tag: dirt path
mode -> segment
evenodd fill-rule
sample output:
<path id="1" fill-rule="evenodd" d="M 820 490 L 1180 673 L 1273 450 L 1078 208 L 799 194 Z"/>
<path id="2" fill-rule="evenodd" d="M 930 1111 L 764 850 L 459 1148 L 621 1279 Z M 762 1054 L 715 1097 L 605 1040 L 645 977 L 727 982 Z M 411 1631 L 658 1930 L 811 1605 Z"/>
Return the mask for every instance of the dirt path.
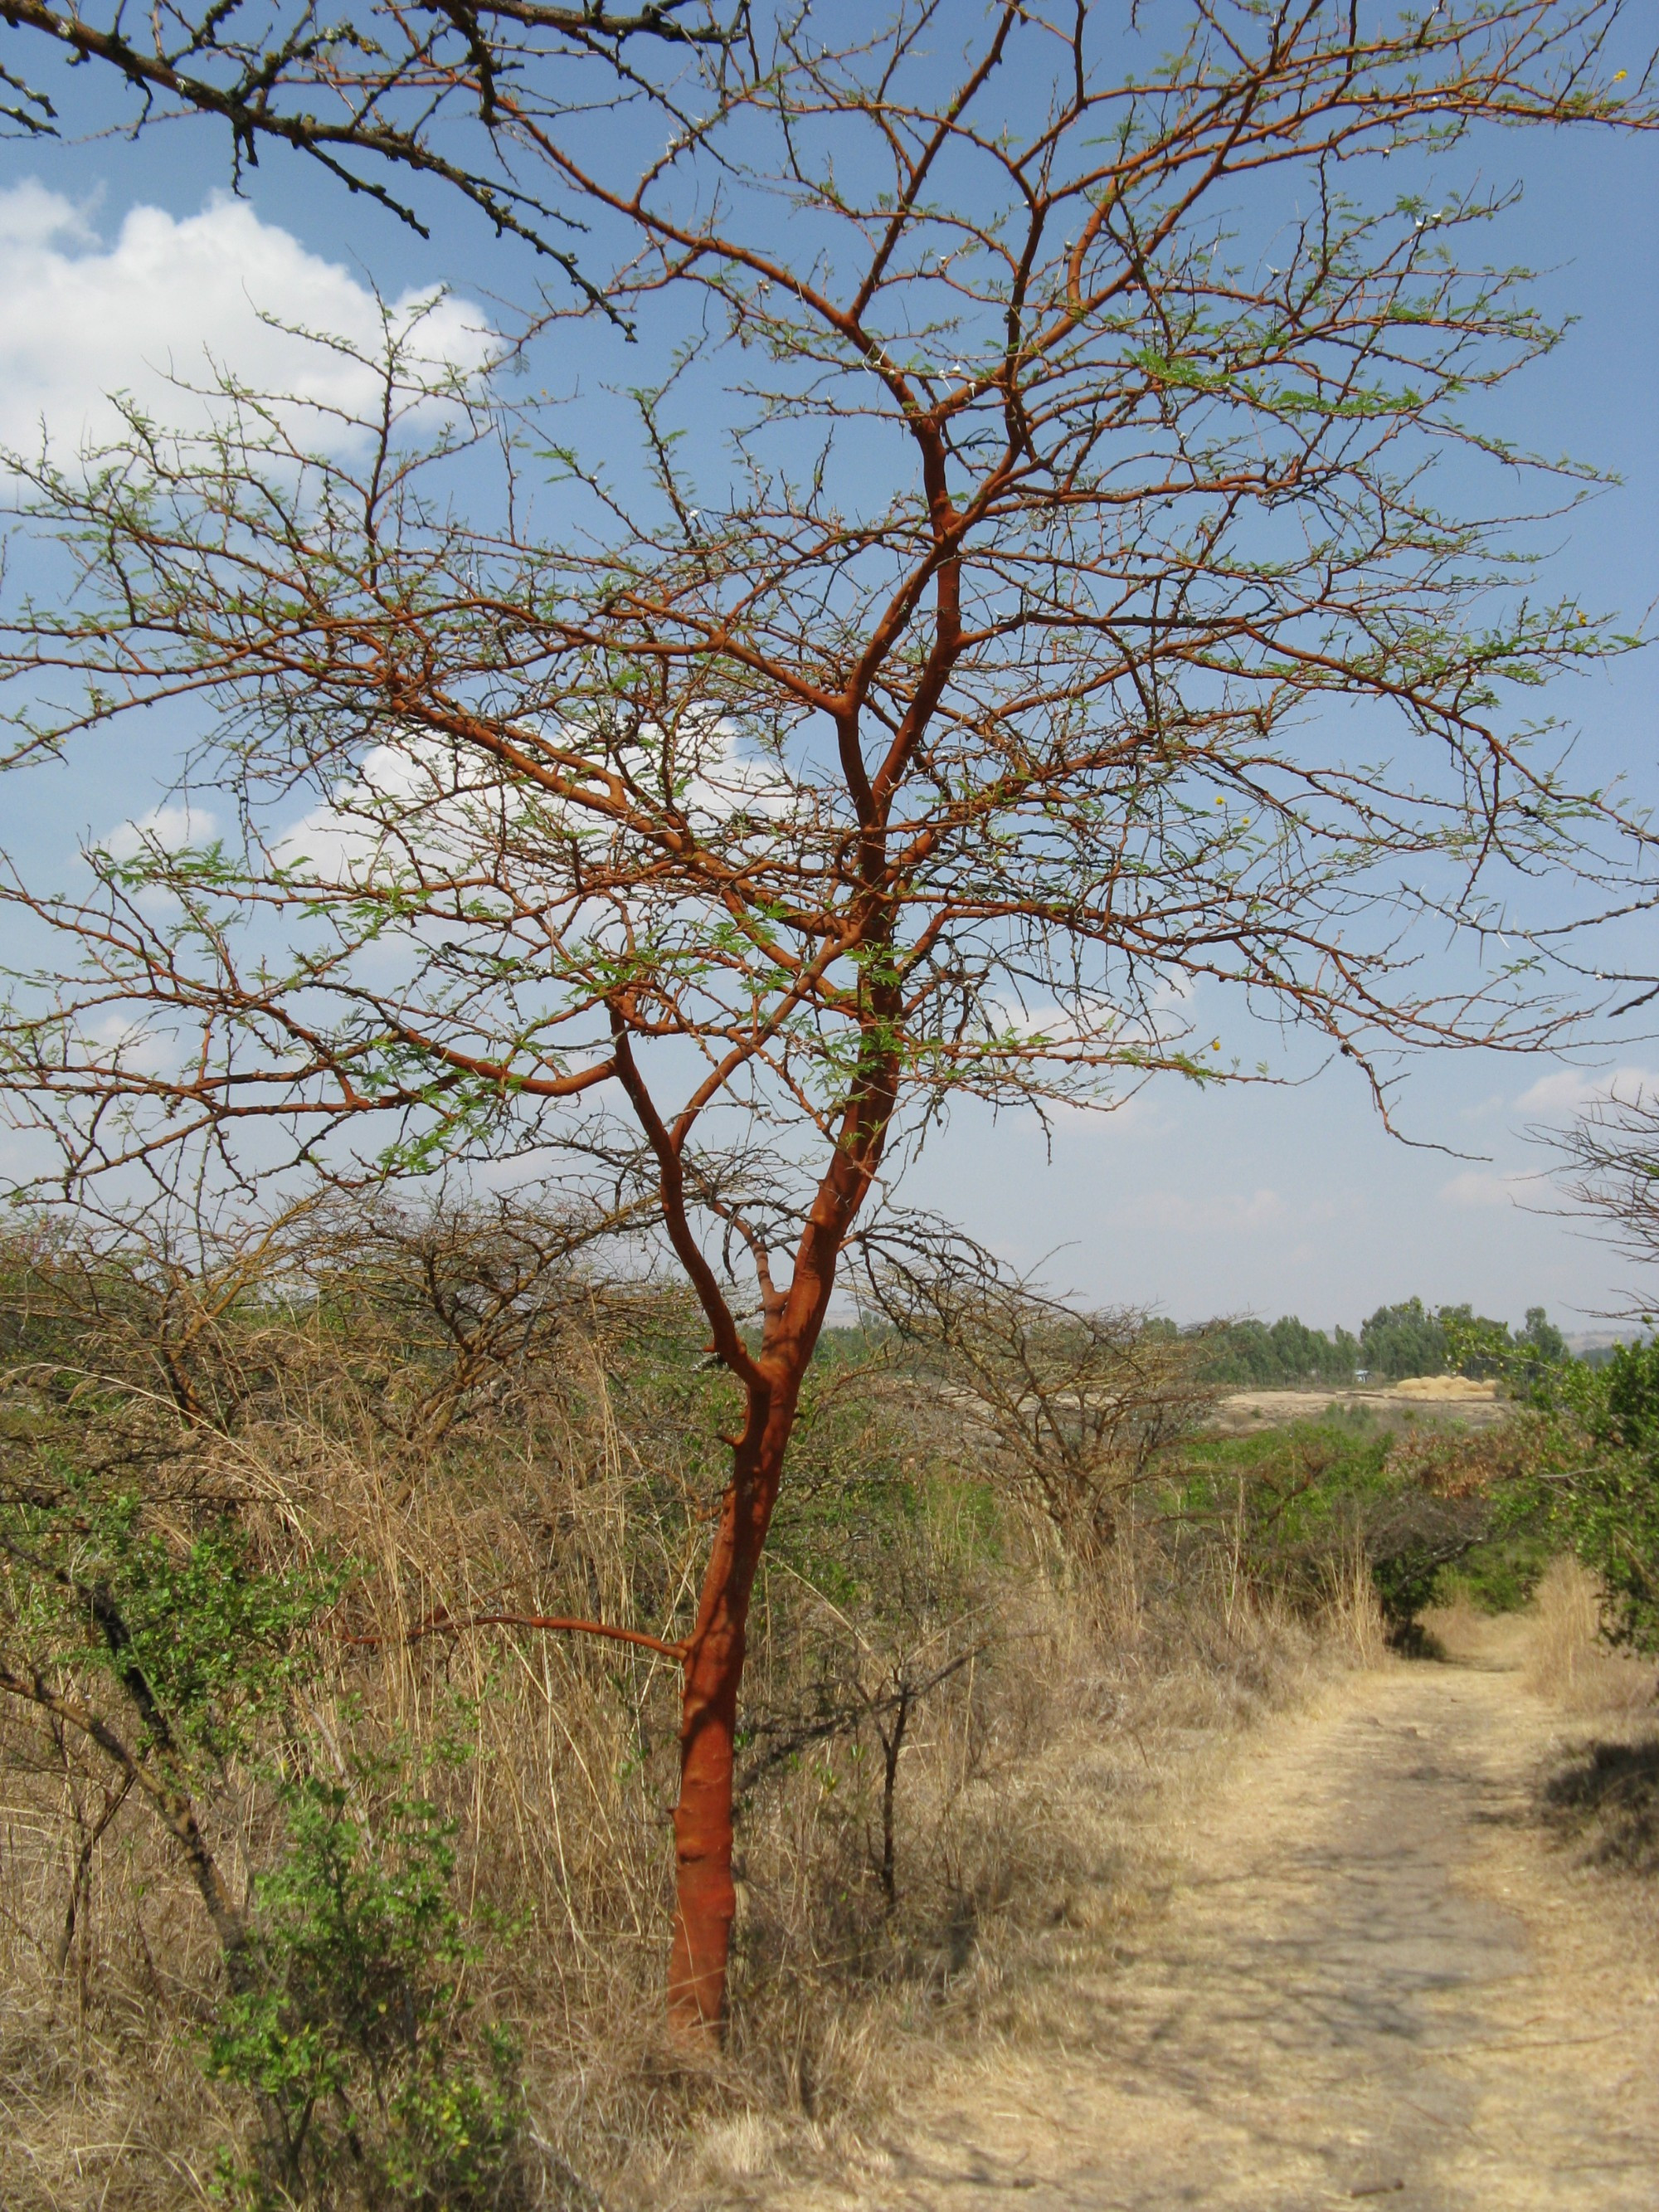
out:
<path id="1" fill-rule="evenodd" d="M 1541 1838 L 1532 1808 L 1540 1766 L 1559 1726 L 1507 1670 L 1413 1665 L 1353 1677 L 1315 1712 L 1280 1723 L 1241 1759 L 1191 1843 L 1188 1870 L 1139 1954 L 1091 1988 L 1087 2053 L 987 2060 L 953 2084 L 905 2142 L 891 2143 L 855 2185 L 790 2195 L 791 2206 L 978 2212 L 1006 2196 L 1036 2212 L 1298 2212 L 1370 2199 L 1410 2212 L 1655 2212 L 1659 2203 L 1659 1946 L 1632 1917 L 1640 1908 Z"/>

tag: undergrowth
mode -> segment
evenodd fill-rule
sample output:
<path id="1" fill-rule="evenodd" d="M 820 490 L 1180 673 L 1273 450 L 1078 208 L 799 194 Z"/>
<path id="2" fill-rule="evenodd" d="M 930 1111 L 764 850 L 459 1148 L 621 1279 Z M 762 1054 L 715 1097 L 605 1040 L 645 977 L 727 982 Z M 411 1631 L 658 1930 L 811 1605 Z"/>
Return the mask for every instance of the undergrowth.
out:
<path id="1" fill-rule="evenodd" d="M 1372 1635 L 1364 1528 L 1406 1483 L 1368 1437 L 1314 1434 L 1251 1456 L 1177 1434 L 1114 1503 L 1110 1550 L 1080 1561 L 950 1397 L 872 1375 L 865 1342 L 830 1346 L 816 1369 L 756 1607 L 740 1754 L 739 1899 L 726 2052 L 692 2065 L 664 2045 L 659 2024 L 671 1886 L 678 1684 L 658 1653 L 526 1625 L 577 1614 L 682 1635 L 720 1480 L 725 1386 L 684 1304 L 641 1277 L 607 1279 L 568 1224 L 373 1214 L 307 1224 L 303 1268 L 87 1251 L 42 1236 L 0 1255 L 4 1700 L 0 1766 L 0 2202 L 117 2212 L 211 2202 L 253 2212 L 444 2212 L 692 2202 L 720 2165 L 866 2124 L 953 2038 L 1055 2032 L 1072 1965 L 1110 1937 L 1158 1856 L 1147 1810 L 1183 1758 L 1287 1697 L 1343 1634 L 1360 1650 Z"/>

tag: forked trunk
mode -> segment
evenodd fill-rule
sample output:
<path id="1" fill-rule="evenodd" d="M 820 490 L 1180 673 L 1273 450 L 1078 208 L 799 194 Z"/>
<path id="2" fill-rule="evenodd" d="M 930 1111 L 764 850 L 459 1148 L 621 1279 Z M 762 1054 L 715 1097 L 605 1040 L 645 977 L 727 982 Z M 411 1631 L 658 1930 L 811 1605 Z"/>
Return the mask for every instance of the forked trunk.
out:
<path id="1" fill-rule="evenodd" d="M 684 1649 L 680 1795 L 675 1811 L 677 1896 L 667 1990 L 669 2033 L 688 2047 L 718 2048 L 724 2031 L 730 1939 L 736 1902 L 732 1866 L 734 1745 L 751 1589 L 776 1499 L 803 1380 L 827 1311 L 839 1252 L 879 1164 L 896 1089 L 897 1064 L 885 1042 L 897 1012 L 890 986 L 872 994 L 882 1047 L 871 1054 L 846 1108 L 839 1141 L 804 1225 L 787 1292 L 775 1291 L 764 1244 L 750 1231 L 765 1317 L 759 1353 L 750 1352 L 688 1221 L 679 1152 L 688 1116 L 675 1136 L 665 1127 L 637 1073 L 621 1012 L 612 1010 L 617 1066 L 660 1164 L 664 1218 L 672 1240 L 714 1330 L 714 1350 L 746 1389 L 746 1417 L 741 1435 L 732 1439 L 733 1468 L 702 1589 L 696 1626 Z"/>
<path id="2" fill-rule="evenodd" d="M 732 1873 L 734 1745 L 751 1589 L 777 1492 L 797 1399 L 798 1378 L 792 1378 L 767 1399 L 751 1397 L 749 1422 L 734 1450 L 734 1470 L 703 1581 L 696 1628 L 688 1647 L 683 1687 L 680 1793 L 673 1817 L 677 1859 L 677 1895 L 666 1994 L 670 2033 L 678 2043 L 716 2049 L 723 2035 L 730 1938 L 736 1903 Z"/>

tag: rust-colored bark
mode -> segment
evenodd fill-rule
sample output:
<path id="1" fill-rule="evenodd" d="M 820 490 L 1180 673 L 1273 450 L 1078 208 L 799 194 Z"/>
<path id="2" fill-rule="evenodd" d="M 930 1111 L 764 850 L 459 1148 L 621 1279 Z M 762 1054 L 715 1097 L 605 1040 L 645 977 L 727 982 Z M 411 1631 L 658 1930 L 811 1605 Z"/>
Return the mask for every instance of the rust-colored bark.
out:
<path id="1" fill-rule="evenodd" d="M 750 1423 L 735 1447 L 733 1473 L 702 1583 L 696 1625 L 688 1647 L 682 1703 L 680 1795 L 674 1815 L 677 1862 L 677 1893 L 666 2002 L 671 2033 L 684 2043 L 717 2043 L 723 2027 L 730 1938 L 735 1904 L 732 1864 L 733 1754 L 750 1593 L 777 1493 L 798 1393 L 798 1375 L 769 1392 L 751 1393 Z"/>
<path id="2" fill-rule="evenodd" d="M 677 1896 L 667 1990 L 669 2030 L 683 2044 L 717 2045 L 723 2031 L 731 1932 L 735 1908 L 732 1814 L 734 1747 L 750 1595 L 781 1483 L 803 1378 L 825 1317 L 840 1252 L 880 1160 L 896 1093 L 896 1067 L 879 1042 L 869 1054 L 846 1111 L 834 1155 L 803 1228 L 787 1291 L 775 1288 L 767 1253 L 757 1242 L 753 1248 L 765 1319 L 758 1357 L 744 1349 L 722 1299 L 704 1297 L 723 1352 L 745 1384 L 748 1418 L 733 1443 L 733 1470 L 702 1583 L 696 1623 L 685 1648 L 681 1733 L 681 1789 L 675 1814 Z M 687 1246 L 672 1133 L 657 1119 L 635 1075 L 632 1095 L 663 1168 L 665 1208 L 671 1237 Z M 878 990 L 870 1036 L 887 1016 L 886 993 Z M 625 1048 L 617 1056 L 632 1074 Z"/>

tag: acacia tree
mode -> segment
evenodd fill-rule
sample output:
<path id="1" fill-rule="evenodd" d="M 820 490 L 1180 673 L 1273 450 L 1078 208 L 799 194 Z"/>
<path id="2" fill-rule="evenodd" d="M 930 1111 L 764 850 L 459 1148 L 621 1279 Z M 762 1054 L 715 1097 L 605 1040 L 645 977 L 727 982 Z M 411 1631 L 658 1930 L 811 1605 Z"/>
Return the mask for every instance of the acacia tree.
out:
<path id="1" fill-rule="evenodd" d="M 89 851 L 83 888 L 55 898 L 14 862 L 15 940 L 56 946 L 13 986 L 2 1079 L 16 1111 L 58 1133 L 72 1180 L 210 1151 L 230 1173 L 276 1173 L 275 1128 L 302 1165 L 378 1176 L 563 1143 L 643 1178 L 741 1403 L 695 1620 L 654 1640 L 684 1667 L 671 2020 L 690 2039 L 719 2034 L 732 1916 L 732 1757 L 750 1594 L 840 1255 L 948 1102 L 1108 1103 L 1147 1076 L 1230 1077 L 1208 1012 L 1225 987 L 1357 1060 L 1378 1091 L 1383 1048 L 1545 1041 L 1563 1018 L 1525 932 L 1528 876 L 1597 878 L 1607 803 L 1566 784 L 1512 693 L 1620 646 L 1578 609 L 1521 595 L 1512 528 L 1437 506 L 1435 460 L 1449 450 L 1519 469 L 1468 410 L 1553 336 L 1466 244 L 1499 203 L 1435 170 L 1482 123 L 1649 122 L 1607 52 L 1613 0 L 1487 0 L 1420 15 L 1239 0 L 1140 10 L 906 9 L 836 47 L 842 13 L 806 6 L 755 33 L 744 71 L 709 68 L 691 128 L 664 151 L 618 127 L 574 148 L 525 130 L 614 260 L 598 290 L 644 349 L 627 356 L 609 314 L 551 311 L 526 344 L 633 382 L 634 459 L 611 413 L 557 412 L 422 368 L 417 335 L 389 330 L 376 398 L 353 419 L 229 389 L 209 431 L 170 434 L 132 414 L 125 441 L 71 466 L 18 459 L 32 532 L 58 536 L 75 574 L 8 616 L 18 763 L 117 736 L 131 716 L 198 717 L 180 785 L 216 826 Z M 1418 969 L 1421 920 L 1463 945 Z"/>
<path id="2" fill-rule="evenodd" d="M 1075 1309 L 957 1249 L 922 1272 L 887 1259 L 871 1285 L 873 1310 L 891 1328 L 890 1346 L 902 1388 L 932 1388 L 944 1419 L 975 1439 L 1004 1481 L 1021 1491 L 1047 1516 L 1066 1550 L 1085 1567 L 1097 1567 L 1109 1557 L 1134 1494 L 1167 1469 L 1172 1450 L 1213 1408 L 1218 1389 L 1201 1377 L 1213 1341 L 1208 1331 L 1182 1334 L 1134 1309 Z"/>
<path id="3" fill-rule="evenodd" d="M 1539 1132 L 1558 1149 L 1568 1170 L 1567 1191 L 1571 1200 L 1596 1216 L 1619 1248 L 1645 1270 L 1659 1257 L 1659 1098 L 1650 1088 L 1616 1082 L 1606 1096 L 1593 1099 L 1569 1129 Z"/>
<path id="4" fill-rule="evenodd" d="M 311 0 L 272 0 L 264 7 L 160 4 L 137 22 L 117 0 L 0 0 L 0 21 L 14 35 L 0 73 L 0 135 L 46 140 L 63 136 L 64 119 L 49 91 L 53 64 L 91 70 L 128 95 L 122 119 L 128 134 L 189 118 L 222 123 L 229 132 L 232 179 L 240 185 L 264 149 L 293 152 L 426 237 L 422 188 L 459 198 L 487 219 L 498 236 L 515 236 L 561 269 L 592 307 L 605 307 L 572 248 L 581 226 L 548 154 L 581 117 L 649 103 L 678 119 L 672 58 L 690 52 L 720 63 L 741 35 L 743 6 L 723 14 L 708 0 L 644 0 L 638 8 L 609 9 L 596 0 L 566 6 L 526 0 L 479 7 L 460 0 L 412 9 L 391 0 L 362 0 L 322 19 Z M 547 183 L 541 191 L 526 189 L 517 172 L 527 155 Z"/>

